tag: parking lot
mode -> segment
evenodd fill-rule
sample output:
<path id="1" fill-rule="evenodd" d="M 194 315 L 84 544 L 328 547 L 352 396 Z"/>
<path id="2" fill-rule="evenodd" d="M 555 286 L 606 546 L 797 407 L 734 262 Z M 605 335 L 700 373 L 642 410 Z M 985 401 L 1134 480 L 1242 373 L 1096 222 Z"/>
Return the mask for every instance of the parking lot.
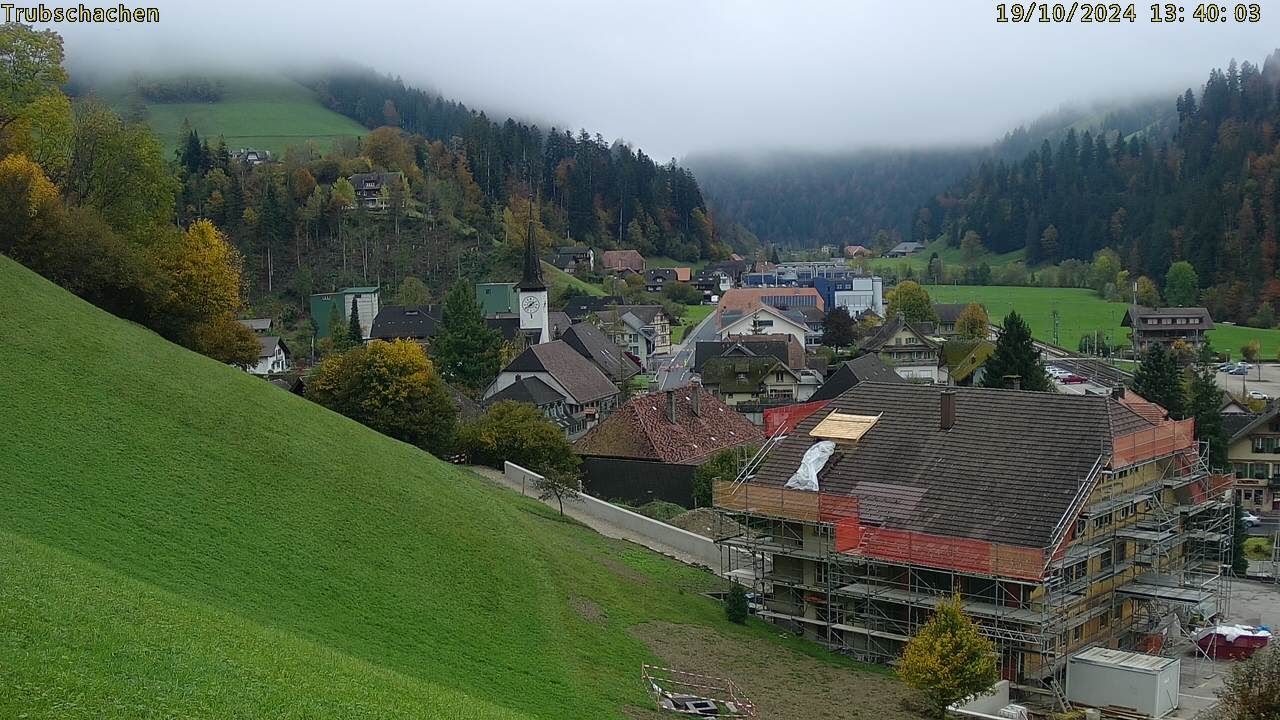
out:
<path id="1" fill-rule="evenodd" d="M 1280 364 L 1258 364 L 1246 375 L 1231 375 L 1224 372 L 1217 372 L 1217 381 L 1219 386 L 1236 396 L 1247 396 L 1250 391 L 1259 391 L 1269 398 L 1275 398 L 1280 397 Z"/>

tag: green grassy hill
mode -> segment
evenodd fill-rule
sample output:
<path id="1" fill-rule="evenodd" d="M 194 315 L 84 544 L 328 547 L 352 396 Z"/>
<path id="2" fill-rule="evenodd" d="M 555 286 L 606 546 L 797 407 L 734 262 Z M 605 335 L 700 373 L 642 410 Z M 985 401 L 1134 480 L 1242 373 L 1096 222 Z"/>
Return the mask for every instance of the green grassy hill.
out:
<path id="1" fill-rule="evenodd" d="M 811 696 L 815 674 L 826 674 L 832 697 L 900 694 L 897 683 L 759 625 L 731 626 L 717 603 L 698 593 L 716 584 L 714 577 L 623 542 L 608 540 L 550 510 L 243 373 L 169 344 L 143 328 L 112 318 L 0 256 L 0 422 L 0 688 L 0 717 L 59 718 L 133 717 L 586 718 L 653 717 L 638 676 L 642 661 L 716 658 L 767 703 Z M 904 716 L 893 698 L 884 716 Z"/>
<path id="2" fill-rule="evenodd" d="M 978 265 L 985 262 L 993 268 L 1025 260 L 1025 248 L 1005 253 L 984 252 L 972 260 L 965 258 L 964 253 L 960 248 L 948 245 L 943 238 L 927 244 L 924 250 L 911 256 L 899 258 L 876 258 L 868 261 L 867 266 L 874 271 L 879 272 L 897 271 L 904 267 L 910 266 L 918 273 L 925 271 L 932 254 L 936 252 L 944 266 L 954 270 L 971 264 Z"/>
<path id="3" fill-rule="evenodd" d="M 993 322 L 998 322 L 1011 310 L 1016 310 L 1027 320 L 1035 337 L 1046 342 L 1053 342 L 1053 309 L 1059 312 L 1059 344 L 1070 350 L 1076 350 L 1081 337 L 1099 331 L 1116 343 L 1128 343 L 1128 329 L 1120 326 L 1128 304 L 1105 301 L 1090 289 L 992 286 L 926 286 L 933 301 L 946 303 L 977 302 L 985 304 Z M 1262 346 L 1262 359 L 1274 359 L 1280 349 L 1280 330 L 1218 324 L 1208 335 L 1216 351 L 1229 352 L 1234 359 L 1241 357 L 1240 348 L 1252 339 L 1258 339 Z"/>
<path id="4" fill-rule="evenodd" d="M 167 152 L 172 152 L 180 144 L 184 121 L 188 121 L 201 135 L 213 142 L 222 134 L 230 148 L 250 147 L 269 150 L 279 156 L 287 146 L 301 144 L 313 139 L 322 152 L 328 152 L 335 139 L 365 135 L 369 131 L 356 122 L 321 105 L 311 90 L 287 78 L 275 76 L 267 78 L 218 77 L 226 89 L 222 99 L 215 103 L 148 103 L 146 121 L 163 141 Z M 123 110 L 124 87 L 109 88 L 105 93 L 118 110 Z"/>

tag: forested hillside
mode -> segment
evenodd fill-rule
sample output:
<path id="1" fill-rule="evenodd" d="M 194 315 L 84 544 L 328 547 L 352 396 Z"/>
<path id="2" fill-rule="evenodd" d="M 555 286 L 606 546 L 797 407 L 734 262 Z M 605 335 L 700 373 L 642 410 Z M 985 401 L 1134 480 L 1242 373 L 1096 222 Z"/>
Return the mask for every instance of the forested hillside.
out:
<path id="1" fill-rule="evenodd" d="M 501 206 L 509 202 L 511 194 L 531 191 L 543 200 L 543 223 L 553 235 L 595 245 L 632 247 L 644 254 L 658 254 L 689 260 L 726 256 L 729 252 L 719 239 L 694 175 L 673 161 L 663 164 L 621 142 L 610 143 L 600 136 L 551 127 L 547 130 L 509 118 L 500 123 L 459 103 L 366 70 L 348 69 L 305 81 L 318 91 L 326 106 L 371 128 L 386 126 L 399 128 L 428 142 L 443 141 L 452 153 L 466 158 L 467 166 L 486 203 Z"/>
<path id="2" fill-rule="evenodd" d="M 1200 94 L 1189 89 L 1166 105 L 1176 111 L 1176 129 L 1167 141 L 1157 132 L 1125 136 L 1119 133 L 1070 132 L 1055 145 L 1048 140 L 1019 160 L 984 162 L 978 170 L 927 206 L 952 244 L 974 230 L 987 248 L 1000 252 L 1025 247 L 1028 264 L 1090 258 L 1102 248 L 1113 248 L 1131 273 L 1161 277 L 1173 261 L 1186 260 L 1193 264 L 1205 289 L 1203 300 L 1218 317 L 1243 321 L 1260 307 L 1280 299 L 1280 282 L 1276 277 L 1276 238 L 1280 197 L 1275 190 L 1280 176 L 1280 150 L 1276 130 L 1280 115 L 1280 55 L 1277 51 L 1260 67 L 1247 62 L 1211 72 Z"/>
<path id="3" fill-rule="evenodd" d="M 929 241 L 935 238 L 941 227 L 934 215 L 936 208 L 921 209 L 936 195 L 948 189 L 985 160 L 1020 158 L 1047 139 L 1056 143 L 1071 130 L 1127 134 L 1138 132 L 1168 138 L 1176 128 L 1176 113 L 1163 99 L 1064 106 L 1012 131 L 990 146 L 869 151 L 838 154 L 778 152 L 751 159 L 720 154 L 694 154 L 687 161 L 699 180 L 721 226 L 739 223 L 768 243 L 797 247 L 811 247 L 824 244 L 863 244 L 884 248 L 905 240 Z"/>

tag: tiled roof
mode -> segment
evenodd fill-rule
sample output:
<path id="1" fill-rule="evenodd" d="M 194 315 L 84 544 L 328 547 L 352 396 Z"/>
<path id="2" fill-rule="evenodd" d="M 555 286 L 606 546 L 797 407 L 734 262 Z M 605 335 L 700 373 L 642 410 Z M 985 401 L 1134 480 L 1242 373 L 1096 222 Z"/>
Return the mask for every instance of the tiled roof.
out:
<path id="1" fill-rule="evenodd" d="M 906 322 L 902 315 L 896 315 L 878 328 L 875 333 L 868 337 L 859 345 L 860 349 L 868 351 L 878 351 L 886 346 L 902 328 L 907 328 L 913 334 L 922 345 L 932 348 L 936 347 L 935 343 L 928 337 L 928 333 L 933 327 L 931 323 L 912 324 Z"/>
<path id="2" fill-rule="evenodd" d="M 877 354 L 869 353 L 840 364 L 828 377 L 821 387 L 809 398 L 809 402 L 833 399 L 859 383 L 866 382 L 905 383 L 905 380 L 883 362 Z"/>
<path id="3" fill-rule="evenodd" d="M 882 417 L 855 445 L 840 445 L 818 478 L 821 490 L 861 497 L 865 508 L 886 507 L 886 499 L 910 497 L 879 518 L 864 513 L 863 521 L 881 522 L 887 527 L 1036 548 L 1048 547 L 1055 524 L 1063 517 L 1082 483 L 1102 453 L 1109 453 L 1117 430 L 1113 428 L 1113 412 L 1117 407 L 1135 423 L 1147 422 L 1109 397 L 976 388 L 946 388 L 934 385 L 867 382 L 854 387 L 805 420 L 771 452 L 753 481 L 775 487 L 785 484 L 814 440 L 807 433 L 832 411 Z M 940 429 L 941 393 L 955 392 L 956 419 L 949 431 Z"/>
<path id="4" fill-rule="evenodd" d="M 641 368 L 615 343 L 609 340 L 600 329 L 589 323 L 579 323 L 571 326 L 560 338 L 584 357 L 592 361 L 614 381 L 628 380 L 640 372 Z"/>
<path id="5" fill-rule="evenodd" d="M 433 337 L 436 326 L 440 321 L 440 310 L 438 306 L 417 306 L 413 307 L 393 306 L 382 306 L 375 318 L 370 333 L 370 338 L 381 339 L 405 339 L 424 340 Z"/>
<path id="6" fill-rule="evenodd" d="M 968 307 L 969 303 L 933 303 L 933 309 L 940 323 L 949 323 L 954 324 L 964 309 Z"/>
<path id="7" fill-rule="evenodd" d="M 598 296 L 579 295 L 569 297 L 566 301 L 564 311 L 574 321 L 580 320 L 592 313 L 600 311 L 610 306 L 623 302 L 622 297 L 612 296 Z"/>
<path id="8" fill-rule="evenodd" d="M 273 336 L 257 336 L 260 347 L 259 354 L 259 358 L 270 357 L 275 354 L 277 347 L 282 348 L 287 355 L 291 354 L 287 346 L 280 337 Z"/>
<path id="9" fill-rule="evenodd" d="M 1145 329 L 1158 330 L 1188 330 L 1205 331 L 1213 329 L 1214 325 L 1208 310 L 1203 307 L 1175 307 L 1153 308 L 1135 305 L 1130 305 L 1122 322 L 1123 327 L 1137 327 L 1141 330 Z M 1165 325 L 1152 322 L 1172 318 L 1184 318 L 1192 321 L 1180 324 L 1173 323 Z"/>
<path id="10" fill-rule="evenodd" d="M 576 405 L 584 405 L 617 394 L 618 390 L 596 365 L 585 358 L 564 341 L 553 341 L 546 343 L 530 346 L 503 368 L 503 372 L 545 372 L 564 388 Z"/>
<path id="11" fill-rule="evenodd" d="M 551 339 L 557 339 L 563 335 L 571 327 L 573 323 L 571 319 L 565 312 L 559 311 L 550 311 L 548 314 L 548 327 Z"/>
<path id="12" fill-rule="evenodd" d="M 806 354 L 804 348 L 793 335 L 784 333 L 776 334 L 736 335 L 725 341 L 697 342 L 695 348 L 694 371 L 698 373 L 708 359 L 723 356 L 738 347 L 732 354 L 740 355 L 773 356 L 791 368 L 797 370 L 805 367 Z"/>
<path id="13" fill-rule="evenodd" d="M 668 396 L 666 392 L 651 393 L 634 397 L 574 444 L 575 452 L 582 455 L 637 459 L 674 464 L 696 464 L 723 450 L 749 443 L 762 443 L 764 438 L 760 430 L 743 416 L 724 405 L 712 393 L 696 386 L 687 386 L 670 392 L 675 402 L 675 422 L 668 419 Z M 694 414 L 692 399 L 694 392 L 698 393 L 698 413 Z"/>
<path id="14" fill-rule="evenodd" d="M 795 374 L 773 356 L 763 357 L 718 357 L 709 359 L 704 365 L 701 372 L 701 378 L 704 385 L 716 388 L 719 393 L 755 393 L 760 391 L 769 373 L 777 370 Z"/>
<path id="15" fill-rule="evenodd" d="M 502 401 L 511 401 L 534 405 L 540 407 L 562 401 L 566 398 L 538 377 L 523 377 L 485 400 L 486 406 Z"/>

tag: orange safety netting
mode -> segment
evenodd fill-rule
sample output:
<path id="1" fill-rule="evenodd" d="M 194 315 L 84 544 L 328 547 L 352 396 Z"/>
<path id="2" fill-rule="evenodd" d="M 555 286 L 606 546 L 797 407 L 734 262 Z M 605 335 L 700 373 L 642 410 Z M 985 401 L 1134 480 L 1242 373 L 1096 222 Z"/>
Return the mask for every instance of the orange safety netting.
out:
<path id="1" fill-rule="evenodd" d="M 1194 420 L 1188 419 L 1179 421 L 1167 421 L 1155 427 L 1130 433 L 1116 437 L 1113 442 L 1113 455 L 1111 464 L 1113 468 L 1123 467 L 1137 462 L 1195 449 Z"/>
<path id="2" fill-rule="evenodd" d="M 1046 561 L 1045 550 L 1007 545 L 972 539 L 950 537 L 921 532 L 864 525 L 860 520 L 858 497 L 781 488 L 719 482 L 713 488 L 715 505 L 727 509 L 802 521 L 828 523 L 834 527 L 833 544 L 835 551 L 900 564 L 1029 580 L 1039 580 L 1043 577 Z"/>
<path id="3" fill-rule="evenodd" d="M 766 435 L 771 437 L 777 433 L 789 433 L 801 422 L 815 412 L 826 406 L 830 402 L 824 400 L 766 409 L 764 413 L 764 430 Z"/>

